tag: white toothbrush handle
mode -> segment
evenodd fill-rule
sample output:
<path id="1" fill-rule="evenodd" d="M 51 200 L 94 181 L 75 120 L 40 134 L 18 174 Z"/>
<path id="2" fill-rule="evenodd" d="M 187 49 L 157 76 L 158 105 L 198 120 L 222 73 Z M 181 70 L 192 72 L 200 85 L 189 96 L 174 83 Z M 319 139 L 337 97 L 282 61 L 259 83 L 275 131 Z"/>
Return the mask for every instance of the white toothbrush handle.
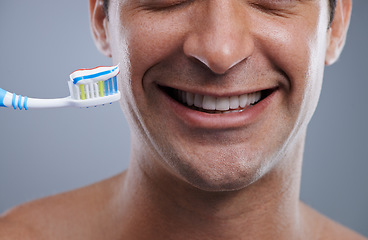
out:
<path id="1" fill-rule="evenodd" d="M 54 108 L 71 107 L 84 108 L 95 107 L 99 105 L 110 104 L 119 100 L 120 98 L 120 92 L 117 92 L 116 94 L 103 97 L 104 98 L 97 98 L 81 100 L 76 100 L 71 98 L 70 96 L 65 98 L 53 99 L 42 99 L 28 98 L 27 108 L 33 108 L 31 109 L 42 108 Z"/>
<path id="2" fill-rule="evenodd" d="M 42 99 L 32 98 L 28 98 L 27 103 L 27 108 L 37 109 L 44 108 L 56 108 L 69 107 L 73 106 L 71 101 L 70 97 L 65 97 L 67 98 L 49 99 Z"/>
<path id="3" fill-rule="evenodd" d="M 23 109 L 28 110 L 28 108 L 53 108 L 68 107 L 73 105 L 73 102 L 72 102 L 70 97 L 55 99 L 45 99 L 29 98 L 25 96 L 17 95 L 13 93 L 11 93 L 0 88 L 0 106 L 3 107 L 12 107 L 15 109 L 19 108 L 18 109 L 22 110 Z"/>

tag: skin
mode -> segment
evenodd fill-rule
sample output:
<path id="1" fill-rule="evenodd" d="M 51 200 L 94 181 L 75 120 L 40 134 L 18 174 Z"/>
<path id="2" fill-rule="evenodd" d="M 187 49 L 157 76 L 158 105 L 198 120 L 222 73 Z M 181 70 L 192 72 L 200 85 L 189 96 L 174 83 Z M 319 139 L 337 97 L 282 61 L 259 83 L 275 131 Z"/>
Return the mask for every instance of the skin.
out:
<path id="1" fill-rule="evenodd" d="M 0 220 L 0 239 L 240 239 L 364 239 L 363 237 L 324 217 L 299 201 L 299 193 L 302 159 L 307 125 L 315 110 L 321 89 L 324 67 L 336 61 L 343 47 L 349 23 L 351 8 L 351 0 L 339 0 L 333 25 L 328 29 L 328 1 L 242 1 L 238 0 L 154 1 L 111 0 L 108 21 L 100 1 L 90 0 L 90 18 L 94 39 L 101 52 L 113 58 L 115 64 L 120 63 L 119 87 L 122 94 L 121 106 L 129 122 L 131 130 L 131 156 L 129 169 L 120 175 L 81 189 L 25 204 L 8 212 Z M 158 85 L 216 97 L 238 95 L 272 88 L 272 95 L 242 113 L 218 114 L 205 115 L 205 121 L 196 120 L 176 112 L 177 106 Z M 237 122 L 238 115 L 246 116 Z"/>

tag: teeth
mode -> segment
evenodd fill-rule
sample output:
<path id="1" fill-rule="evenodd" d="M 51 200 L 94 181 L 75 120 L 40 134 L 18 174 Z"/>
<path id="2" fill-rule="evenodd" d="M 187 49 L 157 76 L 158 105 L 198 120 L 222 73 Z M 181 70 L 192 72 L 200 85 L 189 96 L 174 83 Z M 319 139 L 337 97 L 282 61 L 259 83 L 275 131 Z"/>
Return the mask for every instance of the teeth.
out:
<path id="1" fill-rule="evenodd" d="M 203 99 L 203 103 L 202 108 L 209 110 L 216 110 L 217 105 L 216 100 L 216 98 L 211 96 L 204 96 Z"/>
<path id="2" fill-rule="evenodd" d="M 202 108 L 206 110 L 213 110 L 233 112 L 241 112 L 245 108 L 257 102 L 261 99 L 261 92 L 258 92 L 249 94 L 245 94 L 237 96 L 225 97 L 216 97 L 191 93 L 178 90 L 178 96 L 179 101 L 189 106 L 195 106 L 199 108 Z"/>
<path id="3" fill-rule="evenodd" d="M 230 109 L 235 109 L 239 108 L 240 103 L 239 101 L 239 97 L 237 96 L 233 96 L 231 97 L 230 98 Z"/>
<path id="4" fill-rule="evenodd" d="M 227 97 L 218 97 L 220 98 L 216 98 L 216 110 L 219 110 L 224 111 L 229 110 L 229 98 Z"/>
<path id="5" fill-rule="evenodd" d="M 248 104 L 248 101 L 249 95 L 243 94 L 245 95 L 241 95 L 239 98 L 239 105 L 242 109 L 243 108 Z"/>
<path id="6" fill-rule="evenodd" d="M 194 94 L 187 92 L 186 93 L 186 101 L 188 106 L 193 106 L 194 102 Z M 183 95 L 184 97 L 184 94 Z"/>
<path id="7" fill-rule="evenodd" d="M 203 95 L 197 94 L 195 94 L 194 97 L 194 106 L 199 107 L 197 108 L 202 108 L 203 102 Z"/>

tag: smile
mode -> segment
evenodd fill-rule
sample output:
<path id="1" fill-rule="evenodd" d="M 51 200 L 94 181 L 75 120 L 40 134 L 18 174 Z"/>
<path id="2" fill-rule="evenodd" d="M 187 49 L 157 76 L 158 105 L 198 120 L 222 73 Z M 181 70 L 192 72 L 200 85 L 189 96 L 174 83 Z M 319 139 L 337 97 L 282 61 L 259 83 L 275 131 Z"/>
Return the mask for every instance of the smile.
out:
<path id="1" fill-rule="evenodd" d="M 212 114 L 223 114 L 237 112 L 242 112 L 256 104 L 268 96 L 270 91 L 260 91 L 252 93 L 239 95 L 235 96 L 225 97 L 217 97 L 188 92 L 172 88 L 166 87 L 161 87 L 169 96 L 178 102 L 185 106 L 194 110 Z"/>
<path id="2" fill-rule="evenodd" d="M 201 93 L 181 90 L 167 86 L 157 85 L 159 91 L 163 93 L 162 103 L 166 105 L 163 111 L 168 111 L 174 113 L 174 116 L 187 126 L 206 129 L 224 129 L 248 126 L 258 120 L 263 116 L 267 116 L 268 109 L 273 109 L 269 105 L 277 104 L 281 95 L 278 86 L 267 88 L 246 93 L 224 95 L 220 96 L 216 93 Z"/>

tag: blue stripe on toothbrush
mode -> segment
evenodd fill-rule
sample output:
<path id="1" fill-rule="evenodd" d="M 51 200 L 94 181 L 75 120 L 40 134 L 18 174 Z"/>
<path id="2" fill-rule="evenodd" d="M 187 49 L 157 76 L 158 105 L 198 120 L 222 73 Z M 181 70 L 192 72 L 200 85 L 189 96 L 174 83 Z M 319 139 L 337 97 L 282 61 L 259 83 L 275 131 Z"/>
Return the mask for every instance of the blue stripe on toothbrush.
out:
<path id="1" fill-rule="evenodd" d="M 117 77 L 115 76 L 113 77 L 114 87 L 114 93 L 117 93 Z"/>
<path id="2" fill-rule="evenodd" d="M 28 97 L 26 95 L 24 98 L 24 109 L 27 110 L 28 110 L 27 101 L 28 101 Z"/>
<path id="3" fill-rule="evenodd" d="M 4 103 L 3 101 L 7 92 L 7 91 L 0 88 L 0 107 L 7 107 Z"/>
<path id="4" fill-rule="evenodd" d="M 73 79 L 73 83 L 75 84 L 79 81 L 86 79 L 96 78 L 97 77 L 101 76 L 106 75 L 115 71 L 119 68 L 117 66 L 116 68 L 102 72 L 101 72 L 94 74 L 83 76 L 77 77 Z"/>
<path id="5" fill-rule="evenodd" d="M 13 94 L 12 101 L 12 105 L 14 109 L 16 109 L 16 105 L 15 102 L 16 98 L 16 94 L 14 92 Z"/>
<path id="6" fill-rule="evenodd" d="M 20 94 L 18 97 L 18 107 L 21 111 L 22 109 L 21 103 L 22 97 Z"/>
<path id="7" fill-rule="evenodd" d="M 109 94 L 108 86 L 107 81 L 104 81 L 105 95 L 106 96 L 110 95 Z"/>
<path id="8" fill-rule="evenodd" d="M 108 81 L 109 83 L 109 87 L 110 93 L 112 96 L 113 92 L 113 85 L 112 78 L 111 77 Z"/>

